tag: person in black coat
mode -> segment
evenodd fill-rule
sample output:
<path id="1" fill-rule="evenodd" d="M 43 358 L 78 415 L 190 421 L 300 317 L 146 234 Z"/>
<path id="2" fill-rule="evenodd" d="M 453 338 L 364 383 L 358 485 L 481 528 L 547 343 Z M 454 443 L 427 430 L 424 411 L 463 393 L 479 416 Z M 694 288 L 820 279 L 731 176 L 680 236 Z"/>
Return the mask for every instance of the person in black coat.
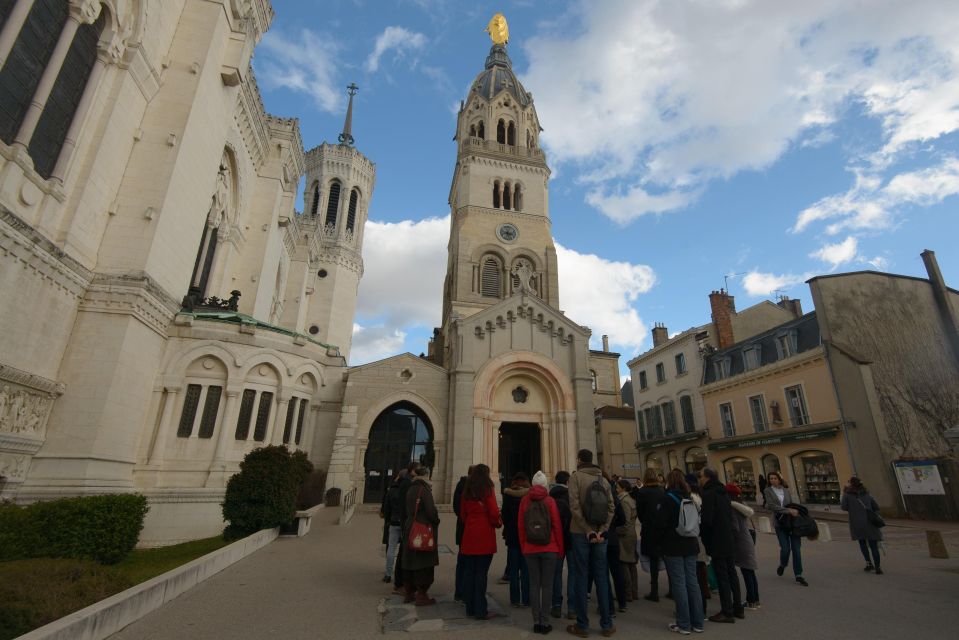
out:
<path id="1" fill-rule="evenodd" d="M 401 480 L 399 484 L 399 504 L 395 515 L 402 522 L 406 523 L 406 501 L 407 493 L 412 482 L 412 472 L 419 463 L 411 462 L 406 469 L 407 472 Z M 405 594 L 404 581 L 404 570 L 402 570 L 403 563 L 402 559 L 405 545 L 405 540 L 402 539 L 397 549 L 396 566 L 394 573 L 394 593 Z"/>
<path id="2" fill-rule="evenodd" d="M 650 592 L 643 597 L 647 600 L 658 602 L 660 559 L 661 552 L 659 548 L 659 529 L 656 522 L 658 509 L 664 495 L 664 489 L 659 482 L 657 469 L 647 468 L 643 480 L 643 486 L 637 491 L 635 496 L 637 517 L 641 524 L 640 543 L 640 553 L 649 558 L 650 576 Z"/>
<path id="3" fill-rule="evenodd" d="M 572 592 L 574 581 L 571 573 L 573 565 L 570 560 L 570 551 L 572 547 L 572 541 L 569 528 L 572 517 L 569 499 L 568 485 L 570 474 L 566 471 L 558 471 L 555 477 L 555 483 L 550 487 L 549 494 L 556 502 L 560 515 L 560 519 L 563 529 L 564 547 L 567 551 L 564 557 L 558 559 L 554 576 L 551 610 L 551 616 L 557 618 L 562 617 L 563 591 L 563 578 L 562 565 L 565 558 L 567 566 L 567 606 L 572 605 Z"/>
<path id="4" fill-rule="evenodd" d="M 474 467 L 472 465 L 468 468 L 467 475 L 460 478 L 453 492 L 453 510 L 456 515 L 455 536 L 455 542 L 458 547 L 461 546 L 464 529 L 464 523 L 460 515 L 460 510 L 462 494 L 469 474 L 472 473 Z M 456 562 L 455 575 L 454 600 L 458 602 L 463 601 L 462 585 L 463 577 L 465 570 L 465 564 L 462 557 L 462 554 L 458 553 Z"/>
<path id="5" fill-rule="evenodd" d="M 617 601 L 620 613 L 626 611 L 628 599 L 622 565 L 619 554 L 619 537 L 617 529 L 625 524 L 625 515 L 613 484 L 604 471 L 603 476 L 610 485 L 611 494 L 614 501 L 614 516 L 608 530 L 603 534 L 607 541 L 607 560 L 609 588 L 609 593 L 613 595 L 610 599 L 610 614 L 615 616 L 614 606 Z"/>
<path id="6" fill-rule="evenodd" d="M 700 475 L 703 502 L 701 516 L 700 535 L 707 553 L 710 556 L 717 581 L 721 605 L 721 612 L 710 617 L 709 621 L 731 623 L 735 622 L 735 618 L 745 618 L 739 581 L 734 560 L 735 546 L 731 500 L 715 469 L 707 467 L 701 470 Z"/>
<path id="7" fill-rule="evenodd" d="M 393 579 L 395 561 L 402 539 L 402 531 L 405 509 L 402 504 L 401 483 L 408 473 L 402 468 L 391 484 L 384 499 L 381 513 L 388 531 L 385 572 L 383 581 L 389 584 Z"/>

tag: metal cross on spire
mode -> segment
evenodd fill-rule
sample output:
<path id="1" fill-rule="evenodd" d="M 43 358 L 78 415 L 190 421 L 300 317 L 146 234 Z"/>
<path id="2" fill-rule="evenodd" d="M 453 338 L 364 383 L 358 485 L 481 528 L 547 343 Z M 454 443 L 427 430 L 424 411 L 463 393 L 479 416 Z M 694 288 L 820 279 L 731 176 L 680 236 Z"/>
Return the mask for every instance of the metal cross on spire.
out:
<path id="1" fill-rule="evenodd" d="M 352 121 L 353 98 L 359 88 L 355 83 L 351 83 L 348 87 L 349 100 L 347 112 L 345 120 L 343 132 L 339 135 L 338 139 L 341 144 L 352 146 L 354 143 L 354 139 L 351 132 Z"/>

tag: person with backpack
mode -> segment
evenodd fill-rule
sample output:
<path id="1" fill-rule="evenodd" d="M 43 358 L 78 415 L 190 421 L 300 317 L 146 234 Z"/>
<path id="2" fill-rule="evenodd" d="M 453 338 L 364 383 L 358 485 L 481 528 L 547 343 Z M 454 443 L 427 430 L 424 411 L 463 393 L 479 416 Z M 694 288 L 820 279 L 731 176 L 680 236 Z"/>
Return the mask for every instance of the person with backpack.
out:
<path id="1" fill-rule="evenodd" d="M 674 469 L 668 474 L 666 490 L 649 524 L 657 529 L 660 548 L 671 587 L 675 608 L 675 621 L 668 626 L 669 630 L 684 635 L 704 631 L 704 604 L 697 575 L 697 558 L 700 551 L 699 536 L 699 510 L 696 506 L 682 472 L 678 469 Z"/>
<path id="2" fill-rule="evenodd" d="M 757 563 L 755 548 L 755 531 L 750 524 L 750 519 L 755 511 L 742 502 L 742 491 L 735 483 L 727 483 L 725 487 L 731 498 L 731 505 L 733 509 L 734 563 L 741 571 L 746 594 L 745 609 L 756 610 L 760 608 L 758 585 L 758 581 L 756 577 Z"/>
<path id="3" fill-rule="evenodd" d="M 388 527 L 388 540 L 386 554 L 386 564 L 383 582 L 391 583 L 398 549 L 401 543 L 403 523 L 403 510 L 401 506 L 401 484 L 406 475 L 406 469 L 400 469 L 390 486 L 383 502 L 383 513 L 384 521 Z"/>
<path id="4" fill-rule="evenodd" d="M 521 608 L 529 606 L 529 593 L 530 589 L 528 567 L 522 553 L 519 534 L 520 523 L 519 518 L 519 507 L 522 500 L 530 490 L 529 476 L 522 472 L 517 472 L 513 477 L 511 486 L 504 491 L 503 500 L 502 516 L 504 525 L 504 536 L 507 549 L 509 578 L 509 590 L 511 606 Z"/>
<path id="5" fill-rule="evenodd" d="M 547 634 L 552 630 L 549 617 L 554 572 L 559 558 L 563 557 L 564 553 L 562 524 L 558 507 L 554 499 L 549 496 L 547 489 L 548 478 L 541 470 L 534 475 L 531 489 L 521 500 L 518 513 L 520 545 L 524 559 L 529 571 L 530 597 L 534 633 Z"/>
<path id="6" fill-rule="evenodd" d="M 569 483 L 570 506 L 572 517 L 570 528 L 575 581 L 574 598 L 577 618 L 575 624 L 567 626 L 567 632 L 578 637 L 588 637 L 589 622 L 586 595 L 588 578 L 591 570 L 593 576 L 604 576 L 608 574 L 606 547 L 607 542 L 604 535 L 613 519 L 615 507 L 608 483 L 603 479 L 601 469 L 593 463 L 593 452 L 583 449 L 577 453 L 577 470 L 571 475 Z M 596 579 L 596 592 L 600 614 L 601 636 L 610 637 L 616 632 L 610 613 L 610 595 L 607 580 Z"/>
<path id="7" fill-rule="evenodd" d="M 800 515 L 799 509 L 787 505 L 796 504 L 792 497 L 788 486 L 778 471 L 770 471 L 767 475 L 767 480 L 769 484 L 764 491 L 765 506 L 773 512 L 775 520 L 775 530 L 780 548 L 780 557 L 777 575 L 782 576 L 789 563 L 791 553 L 793 570 L 796 582 L 803 586 L 809 586 L 803 575 L 803 566 L 801 554 L 801 537 L 793 532 L 793 519 Z"/>
<path id="8" fill-rule="evenodd" d="M 697 578 L 699 583 L 701 596 L 702 608 L 705 616 L 707 609 L 707 601 L 712 598 L 708 574 L 708 566 L 710 559 L 703 546 L 699 544 L 700 550 L 697 556 L 696 564 Z M 685 480 L 689 488 L 690 497 L 697 509 L 697 513 L 701 513 L 702 505 L 701 489 L 697 474 L 688 472 L 685 476 Z"/>
<path id="9" fill-rule="evenodd" d="M 864 570 L 868 572 L 873 572 L 877 575 L 882 575 L 883 571 L 880 565 L 879 542 L 883 540 L 883 534 L 881 528 L 885 523 L 879 515 L 879 506 L 858 477 L 852 476 L 844 490 L 841 500 L 841 508 L 849 514 L 848 521 L 851 538 L 859 543 L 860 550 L 866 562 Z M 870 560 L 870 550 L 872 555 Z"/>
<path id="10" fill-rule="evenodd" d="M 462 594 L 467 616 L 482 620 L 490 619 L 496 615 L 488 611 L 486 595 L 487 591 L 489 569 L 497 548 L 495 529 L 502 527 L 502 522 L 489 467 L 484 464 L 478 464 L 473 467 L 464 485 L 458 513 L 463 522 L 463 533 L 459 550 L 463 559 L 464 569 L 462 583 Z"/>
<path id="11" fill-rule="evenodd" d="M 461 546 L 464 524 L 460 514 L 460 510 L 462 494 L 469 475 L 473 469 L 473 465 L 467 469 L 467 474 L 459 479 L 453 493 L 453 510 L 456 515 L 455 542 L 458 548 Z M 458 552 L 455 570 L 454 595 L 454 601 L 463 602 L 462 586 L 465 567 L 462 557 L 462 554 Z"/>
<path id="12" fill-rule="evenodd" d="M 739 581 L 734 562 L 735 545 L 733 535 L 732 507 L 730 498 L 714 469 L 706 467 L 701 470 L 702 492 L 703 502 L 700 525 L 700 535 L 710 557 L 717 582 L 721 606 L 721 612 L 709 617 L 709 621 L 720 623 L 734 623 L 737 618 L 745 618 Z"/>
<path id="13" fill-rule="evenodd" d="M 568 617 L 575 620 L 575 612 L 573 608 L 573 588 L 574 584 L 573 567 L 569 554 L 571 549 L 570 524 L 572 517 L 569 497 L 568 484 L 570 476 L 569 472 L 562 471 L 557 472 L 549 492 L 550 497 L 554 499 L 559 511 L 563 534 L 564 556 L 558 558 L 554 576 L 551 612 L 551 617 L 562 618 L 563 590 L 563 576 L 562 569 L 564 560 L 567 567 L 567 580 L 566 599 L 568 611 Z"/>
<path id="14" fill-rule="evenodd" d="M 621 479 L 616 484 L 619 501 L 624 517 L 624 523 L 618 527 L 619 545 L 619 555 L 627 601 L 634 601 L 638 599 L 638 578 L 637 565 L 639 560 L 637 555 L 636 514 L 636 505 L 629 493 L 631 486 L 629 481 Z"/>
<path id="15" fill-rule="evenodd" d="M 664 490 L 658 479 L 659 473 L 655 468 L 646 468 L 643 479 L 643 485 L 638 492 L 639 498 L 636 503 L 637 516 L 641 524 L 640 543 L 640 553 L 649 559 L 650 591 L 644 597 L 647 601 L 659 602 L 659 570 L 658 529 L 656 525 L 656 516 L 657 510 L 664 496 Z"/>

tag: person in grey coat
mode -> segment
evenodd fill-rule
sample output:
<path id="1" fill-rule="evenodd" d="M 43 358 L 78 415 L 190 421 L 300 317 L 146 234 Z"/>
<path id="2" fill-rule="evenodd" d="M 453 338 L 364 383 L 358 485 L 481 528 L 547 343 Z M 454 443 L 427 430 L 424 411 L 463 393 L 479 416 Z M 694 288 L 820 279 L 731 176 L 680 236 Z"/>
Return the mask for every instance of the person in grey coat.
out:
<path id="1" fill-rule="evenodd" d="M 760 608 L 758 585 L 756 573 L 758 567 L 755 549 L 755 533 L 750 524 L 750 519 L 754 513 L 753 509 L 743 503 L 741 490 L 735 483 L 730 483 L 726 485 L 727 492 L 731 498 L 731 505 L 733 509 L 733 534 L 735 547 L 734 552 L 734 564 L 739 567 L 742 575 L 746 593 L 745 608 L 755 610 Z"/>
<path id="2" fill-rule="evenodd" d="M 879 512 L 879 507 L 858 477 L 853 476 L 844 490 L 841 500 L 841 508 L 849 514 L 848 519 L 851 538 L 859 542 L 861 552 L 866 562 L 865 571 L 869 572 L 874 571 L 878 576 L 883 574 L 880 564 L 880 557 L 878 543 L 883 540 L 882 530 L 871 523 L 868 512 Z"/>
<path id="3" fill-rule="evenodd" d="M 782 576 L 792 554 L 793 570 L 796 582 L 803 586 L 809 586 L 803 575 L 803 569 L 801 553 L 801 537 L 792 534 L 792 519 L 799 514 L 797 510 L 786 505 L 799 504 L 793 499 L 787 485 L 778 471 L 772 471 L 767 474 L 768 485 L 764 491 L 765 506 L 773 512 L 775 519 L 775 530 L 780 548 L 780 557 L 777 575 Z"/>

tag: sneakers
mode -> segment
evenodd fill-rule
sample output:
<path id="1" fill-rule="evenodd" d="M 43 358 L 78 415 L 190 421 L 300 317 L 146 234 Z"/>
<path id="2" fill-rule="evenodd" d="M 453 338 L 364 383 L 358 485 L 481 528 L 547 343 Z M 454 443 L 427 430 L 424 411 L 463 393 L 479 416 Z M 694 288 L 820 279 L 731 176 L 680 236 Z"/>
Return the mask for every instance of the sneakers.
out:
<path id="1" fill-rule="evenodd" d="M 758 602 L 746 602 L 744 605 L 745 608 L 751 610 L 757 610 L 761 608 L 761 604 L 757 601 Z"/>
<path id="2" fill-rule="evenodd" d="M 797 583 L 803 586 L 808 587 L 809 585 L 807 581 L 801 576 L 797 576 L 795 579 Z"/>
<path id="3" fill-rule="evenodd" d="M 392 581 L 392 576 L 386 575 L 382 578 L 382 582 L 387 583 L 391 583 Z"/>
<path id="4" fill-rule="evenodd" d="M 690 631 L 683 629 L 674 623 L 670 623 L 668 626 L 669 631 L 677 633 L 681 635 L 690 635 Z"/>
<path id="5" fill-rule="evenodd" d="M 704 628 L 692 627 L 692 632 L 695 633 L 704 633 Z"/>
<path id="6" fill-rule="evenodd" d="M 566 627 L 566 631 L 570 634 L 582 638 L 588 638 L 589 636 L 588 631 L 579 627 L 579 626 L 575 624 L 571 624 Z"/>
<path id="7" fill-rule="evenodd" d="M 776 572 L 778 576 L 782 576 L 783 575 L 785 570 L 785 566 L 778 566 Z"/>
<path id="8" fill-rule="evenodd" d="M 884 572 L 883 571 L 880 567 L 876 567 L 875 570 L 875 574 L 878 575 L 883 575 Z"/>
<path id="9" fill-rule="evenodd" d="M 874 565 L 870 562 L 865 565 L 864 570 L 866 572 L 871 572 L 875 570 L 875 569 Z"/>

